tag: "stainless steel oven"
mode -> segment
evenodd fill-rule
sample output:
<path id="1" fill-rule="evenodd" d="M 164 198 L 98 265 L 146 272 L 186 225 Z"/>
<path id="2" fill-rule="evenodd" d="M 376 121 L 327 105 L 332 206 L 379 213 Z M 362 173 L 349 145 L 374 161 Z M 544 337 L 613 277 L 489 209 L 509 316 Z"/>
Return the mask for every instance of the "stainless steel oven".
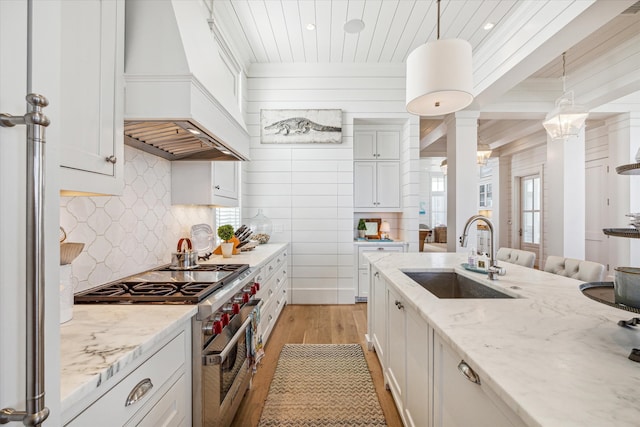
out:
<path id="1" fill-rule="evenodd" d="M 202 414 L 204 426 L 225 426 L 230 424 L 242 399 L 244 392 L 248 387 L 251 379 L 251 363 L 247 351 L 250 346 L 251 335 L 250 330 L 252 320 L 250 314 L 260 300 L 252 300 L 241 308 L 240 313 L 232 318 L 229 324 L 205 346 L 202 352 L 202 370 L 201 374 L 202 388 Z"/>

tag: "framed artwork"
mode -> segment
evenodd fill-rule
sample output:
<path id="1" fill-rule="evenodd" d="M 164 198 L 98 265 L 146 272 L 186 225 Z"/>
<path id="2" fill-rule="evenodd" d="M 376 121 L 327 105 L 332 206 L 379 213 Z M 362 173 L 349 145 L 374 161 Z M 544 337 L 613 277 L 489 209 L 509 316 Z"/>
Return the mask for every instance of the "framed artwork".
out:
<path id="1" fill-rule="evenodd" d="M 371 218 L 369 219 L 364 219 L 366 227 L 365 236 L 366 238 L 375 239 L 380 239 L 380 232 L 381 218 Z"/>
<path id="2" fill-rule="evenodd" d="M 330 143 L 337 144 L 342 143 L 342 111 L 338 109 L 304 109 L 300 110 L 261 110 L 261 143 L 268 144 L 311 143 Z"/>

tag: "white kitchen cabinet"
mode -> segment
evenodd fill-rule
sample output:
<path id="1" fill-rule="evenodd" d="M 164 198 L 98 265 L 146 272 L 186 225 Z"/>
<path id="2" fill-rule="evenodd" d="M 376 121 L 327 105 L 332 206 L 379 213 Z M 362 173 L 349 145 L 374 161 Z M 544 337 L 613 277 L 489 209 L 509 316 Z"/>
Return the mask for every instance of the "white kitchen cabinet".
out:
<path id="1" fill-rule="evenodd" d="M 66 0 L 61 3 L 61 101 L 60 188 L 67 191 L 121 195 L 124 188 L 124 151 L 123 128 L 124 93 L 123 77 L 124 69 L 124 0 Z"/>
<path id="2" fill-rule="evenodd" d="M 274 255 L 271 259 L 267 260 L 263 266 L 259 267 L 260 271 L 256 277 L 255 281 L 260 283 L 260 289 L 255 296 L 263 301 L 260 318 L 262 334 L 262 341 L 265 345 L 281 312 L 287 302 L 288 270 L 288 249 L 285 247 Z"/>
<path id="3" fill-rule="evenodd" d="M 433 330 L 429 328 L 427 322 L 414 310 L 410 308 L 405 309 L 406 337 L 406 383 L 404 413 L 405 424 L 410 427 L 421 427 L 429 425 L 430 409 L 430 377 L 429 373 L 430 365 L 430 344 Z"/>
<path id="4" fill-rule="evenodd" d="M 382 162 L 372 161 L 356 161 L 354 164 L 354 210 L 357 212 L 373 210 L 383 212 L 392 212 L 399 211 L 401 207 L 400 198 L 400 163 L 396 161 L 386 161 Z"/>
<path id="5" fill-rule="evenodd" d="M 477 375 L 473 367 L 468 364 L 438 335 L 434 333 L 433 370 L 433 427 L 464 427 L 473 425 L 479 427 L 523 426 L 525 425 L 519 417 L 499 399 L 495 393 L 483 383 L 483 379 Z M 466 375 L 462 372 L 463 368 L 467 373 Z"/>
<path id="6" fill-rule="evenodd" d="M 405 312 L 406 302 L 396 291 L 387 285 L 387 302 L 386 307 L 387 311 L 388 337 L 387 343 L 388 363 L 386 374 L 388 384 L 396 404 L 399 413 L 403 415 L 404 411 L 406 382 L 406 346 L 407 342 Z"/>
<path id="7" fill-rule="evenodd" d="M 355 258 L 354 263 L 356 271 L 357 282 L 356 297 L 356 302 L 367 302 L 369 295 L 369 289 L 370 285 L 369 278 L 369 264 L 367 260 L 363 255 L 367 252 L 404 252 L 406 249 L 406 244 L 402 242 L 381 242 L 377 244 L 365 244 L 355 243 L 356 249 L 354 252 Z"/>
<path id="8" fill-rule="evenodd" d="M 387 327 L 386 314 L 387 286 L 386 281 L 375 267 L 371 267 L 371 276 L 370 280 L 371 284 L 370 296 L 371 300 L 368 303 L 368 338 L 370 341 L 370 346 L 375 350 L 384 374 L 387 364 L 386 354 L 387 345 L 386 347 Z"/>
<path id="9" fill-rule="evenodd" d="M 171 190 L 172 204 L 212 205 L 226 207 L 238 207 L 239 181 L 239 162 L 233 161 L 172 161 L 172 186 Z"/>
<path id="10" fill-rule="evenodd" d="M 359 131 L 354 134 L 354 160 L 399 160 L 400 135 L 398 131 Z"/>
<path id="11" fill-rule="evenodd" d="M 190 320 L 148 354 L 142 354 L 136 357 L 140 360 L 139 366 L 135 366 L 116 383 L 97 396 L 90 396 L 86 407 L 65 423 L 69 427 L 101 426 L 108 427 L 119 425 L 125 426 L 186 426 L 191 424 L 191 334 Z M 137 392 L 138 397 L 131 402 L 130 398 Z"/>

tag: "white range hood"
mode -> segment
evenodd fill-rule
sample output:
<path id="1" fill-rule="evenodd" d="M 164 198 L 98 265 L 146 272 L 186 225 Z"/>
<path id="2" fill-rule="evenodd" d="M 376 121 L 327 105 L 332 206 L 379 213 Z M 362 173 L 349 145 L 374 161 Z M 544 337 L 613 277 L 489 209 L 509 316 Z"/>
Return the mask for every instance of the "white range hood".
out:
<path id="1" fill-rule="evenodd" d="M 249 160 L 249 137 L 234 93 L 237 87 L 233 73 L 220 56 L 219 47 L 207 23 L 208 11 L 201 0 L 126 0 L 125 65 L 125 143 L 171 160 Z"/>

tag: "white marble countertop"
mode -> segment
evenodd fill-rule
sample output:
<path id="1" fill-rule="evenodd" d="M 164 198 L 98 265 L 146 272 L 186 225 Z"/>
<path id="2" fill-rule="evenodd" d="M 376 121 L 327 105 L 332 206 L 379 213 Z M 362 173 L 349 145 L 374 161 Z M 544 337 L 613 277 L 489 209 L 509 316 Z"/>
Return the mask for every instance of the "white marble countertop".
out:
<path id="1" fill-rule="evenodd" d="M 640 330 L 618 326 L 617 321 L 631 319 L 635 314 L 601 304 L 582 295 L 579 289 L 580 281 L 502 262 L 508 272 L 497 281 L 489 281 L 486 275 L 467 271 L 459 265 L 466 260 L 466 254 L 446 253 L 382 253 L 372 252 L 365 255 L 379 268 L 382 275 L 405 296 L 407 301 L 434 329 L 480 376 L 485 384 L 491 387 L 529 426 L 640 426 L 640 364 L 627 359 L 631 349 L 640 347 Z M 400 269 L 413 270 L 428 269 L 454 272 L 519 297 L 514 299 L 439 299 L 404 275 Z"/>
<path id="2" fill-rule="evenodd" d="M 80 402 L 99 387 L 112 384 L 109 379 L 135 362 L 138 358 L 174 332 L 197 312 L 197 305 L 155 305 L 75 304 L 72 320 L 60 325 L 61 371 L 61 408 L 63 413 Z M 252 267 L 260 266 L 269 260 L 280 250 L 285 247 L 285 243 L 273 243 L 258 246 L 253 250 L 226 258 L 219 255 L 213 255 L 210 260 L 199 263 L 208 264 L 248 264 Z"/>

